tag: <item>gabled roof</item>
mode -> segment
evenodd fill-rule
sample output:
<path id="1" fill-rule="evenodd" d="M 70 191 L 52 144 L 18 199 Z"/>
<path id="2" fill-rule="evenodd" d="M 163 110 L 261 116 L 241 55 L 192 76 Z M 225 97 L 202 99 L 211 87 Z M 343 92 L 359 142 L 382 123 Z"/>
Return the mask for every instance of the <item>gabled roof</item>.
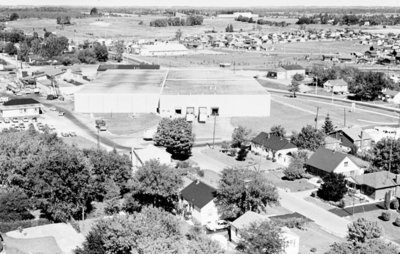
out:
<path id="1" fill-rule="evenodd" d="M 362 140 L 369 140 L 371 139 L 371 136 L 367 133 L 360 127 L 352 126 L 354 127 L 342 128 L 335 131 L 336 132 L 341 132 L 347 135 L 353 142 L 361 140 L 361 133 L 362 135 Z"/>
<path id="2" fill-rule="evenodd" d="M 237 229 L 244 229 L 248 227 L 253 223 L 255 223 L 265 221 L 270 221 L 270 219 L 266 216 L 256 213 L 252 211 L 248 211 L 234 221 L 230 223 L 232 224 L 231 225 Z"/>
<path id="3" fill-rule="evenodd" d="M 215 198 L 216 189 L 200 181 L 193 181 L 192 183 L 181 191 L 181 195 L 183 199 L 191 203 L 197 207 L 201 209 Z"/>
<path id="4" fill-rule="evenodd" d="M 263 146 L 268 149 L 275 151 L 286 149 L 296 148 L 296 146 L 287 140 L 283 138 L 278 137 L 274 135 L 271 135 L 265 132 L 260 132 L 252 141 L 253 143 L 259 145 Z"/>
<path id="5" fill-rule="evenodd" d="M 342 79 L 337 79 L 335 80 L 330 80 L 326 81 L 325 85 L 326 84 L 332 86 L 348 86 L 347 82 Z"/>
<path id="6" fill-rule="evenodd" d="M 395 96 L 400 93 L 399 91 L 391 90 L 388 90 L 381 92 L 386 95 L 393 96 Z"/>
<path id="7" fill-rule="evenodd" d="M 376 172 L 352 177 L 356 183 L 356 184 L 361 185 L 366 185 L 375 189 L 387 188 L 393 186 L 400 185 L 398 182 L 396 185 L 396 177 L 397 175 L 387 171 L 378 171 L 380 172 Z"/>
<path id="8" fill-rule="evenodd" d="M 305 70 L 302 66 L 298 65 L 286 65 L 281 67 L 284 69 L 287 70 Z"/>
<path id="9" fill-rule="evenodd" d="M 13 99 L 6 102 L 4 102 L 3 106 L 12 106 L 23 105 L 36 104 L 40 104 L 39 102 L 34 99 L 30 98 L 22 98 L 18 99 Z"/>
<path id="10" fill-rule="evenodd" d="M 347 154 L 327 149 L 323 147 L 319 147 L 315 152 L 307 161 L 306 164 L 315 168 L 322 170 L 326 172 L 333 172 L 336 168 L 347 156 Z"/>

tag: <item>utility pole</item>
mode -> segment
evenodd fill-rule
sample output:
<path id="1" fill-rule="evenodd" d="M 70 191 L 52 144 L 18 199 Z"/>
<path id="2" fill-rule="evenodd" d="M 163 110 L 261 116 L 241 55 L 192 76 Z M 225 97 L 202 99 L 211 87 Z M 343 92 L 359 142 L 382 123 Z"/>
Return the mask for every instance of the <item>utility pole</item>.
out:
<path id="1" fill-rule="evenodd" d="M 214 114 L 214 119 L 213 134 L 213 142 L 212 147 L 214 150 L 215 140 L 215 136 L 216 122 L 216 116 L 218 115 Z"/>
<path id="2" fill-rule="evenodd" d="M 321 107 L 317 107 L 317 111 L 315 119 L 315 129 L 317 129 L 318 122 L 319 108 Z"/>

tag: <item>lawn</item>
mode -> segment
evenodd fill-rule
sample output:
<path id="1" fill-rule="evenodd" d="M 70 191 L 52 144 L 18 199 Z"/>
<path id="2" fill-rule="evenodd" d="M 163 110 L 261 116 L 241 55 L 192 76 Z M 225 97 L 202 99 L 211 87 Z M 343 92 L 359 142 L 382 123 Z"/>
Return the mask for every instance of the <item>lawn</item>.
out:
<path id="1" fill-rule="evenodd" d="M 143 132 L 148 129 L 152 128 L 156 128 L 157 125 L 161 118 L 154 114 L 134 114 L 136 115 L 129 114 L 125 114 L 121 113 L 117 114 L 94 114 L 95 118 L 100 118 L 105 120 L 108 128 L 108 131 L 116 135 L 127 135 L 134 134 L 139 132 Z"/>
<path id="2" fill-rule="evenodd" d="M 324 201 L 318 198 L 316 198 L 309 196 L 311 197 L 306 197 L 305 200 L 316 205 L 317 205 L 322 208 L 328 211 L 332 209 L 337 208 L 336 206 L 333 206 L 328 203 L 329 202 L 324 202 Z"/>
<path id="3" fill-rule="evenodd" d="M 300 249 L 299 253 L 306 254 L 324 254 L 329 250 L 329 246 L 335 242 L 341 242 L 345 240 L 328 233 L 323 230 L 317 225 L 314 223 L 310 223 L 306 225 L 306 230 L 292 229 L 293 232 L 300 236 Z M 316 252 L 311 252 L 311 248 L 316 248 Z"/>
<path id="4" fill-rule="evenodd" d="M 271 172 L 265 173 L 266 178 L 272 182 L 275 185 L 280 188 L 284 189 L 288 189 L 292 192 L 296 192 L 310 190 L 317 188 L 316 186 L 310 183 L 305 179 L 293 180 L 295 181 L 283 180 L 282 178 L 284 175 L 282 171 L 273 171 L 275 172 Z"/>
<path id="5" fill-rule="evenodd" d="M 400 217 L 400 213 L 397 212 L 392 210 L 388 211 L 391 213 L 391 220 L 386 222 L 378 218 L 382 213 L 382 212 L 386 210 L 380 210 L 370 211 L 368 212 L 356 214 L 354 216 L 350 217 L 354 221 L 359 218 L 364 218 L 371 221 L 377 221 L 379 225 L 383 226 L 384 232 L 384 236 L 389 239 L 399 244 L 400 244 L 400 227 L 397 227 L 393 225 L 393 223 L 397 217 Z"/>

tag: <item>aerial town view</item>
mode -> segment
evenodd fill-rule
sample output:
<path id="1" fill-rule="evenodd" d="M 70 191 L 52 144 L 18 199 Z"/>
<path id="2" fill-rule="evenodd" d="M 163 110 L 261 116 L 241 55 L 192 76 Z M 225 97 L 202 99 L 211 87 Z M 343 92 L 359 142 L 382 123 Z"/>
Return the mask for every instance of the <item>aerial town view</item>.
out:
<path id="1" fill-rule="evenodd" d="M 221 0 L 217 1 L 159 0 L 69 0 L 0 0 L 0 254 L 400 254 L 400 0 L 283 0 Z"/>

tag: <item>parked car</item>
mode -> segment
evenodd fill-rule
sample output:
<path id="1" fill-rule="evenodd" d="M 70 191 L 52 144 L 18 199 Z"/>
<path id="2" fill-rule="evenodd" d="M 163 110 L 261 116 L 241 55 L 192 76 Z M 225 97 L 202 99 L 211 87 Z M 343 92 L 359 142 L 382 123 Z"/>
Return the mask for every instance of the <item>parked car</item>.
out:
<path id="1" fill-rule="evenodd" d="M 63 137 L 69 137 L 70 136 L 69 133 L 66 133 L 62 132 L 61 135 Z"/>
<path id="2" fill-rule="evenodd" d="M 18 118 L 15 118 L 15 116 L 12 120 L 13 123 L 18 123 L 19 122 Z"/>
<path id="3" fill-rule="evenodd" d="M 64 116 L 65 114 L 65 112 L 61 111 L 59 111 L 58 114 L 58 116 Z"/>
<path id="4" fill-rule="evenodd" d="M 52 111 L 57 111 L 57 108 L 53 106 L 54 107 L 50 107 L 49 110 Z"/>
<path id="5" fill-rule="evenodd" d="M 211 222 L 206 224 L 206 229 L 210 231 L 215 231 L 225 229 L 229 227 L 229 225 L 227 221 L 223 220 L 217 220 L 219 221 Z"/>
<path id="6" fill-rule="evenodd" d="M 74 137 L 78 136 L 77 135 L 75 132 L 71 132 L 70 131 L 69 136 Z"/>
<path id="7" fill-rule="evenodd" d="M 33 122 L 37 122 L 37 117 L 33 117 L 32 120 Z"/>
<path id="8" fill-rule="evenodd" d="M 23 122 L 28 122 L 29 121 L 27 117 L 24 117 L 23 120 Z"/>
<path id="9" fill-rule="evenodd" d="M 10 119 L 6 118 L 4 120 L 5 123 L 10 123 Z"/>

